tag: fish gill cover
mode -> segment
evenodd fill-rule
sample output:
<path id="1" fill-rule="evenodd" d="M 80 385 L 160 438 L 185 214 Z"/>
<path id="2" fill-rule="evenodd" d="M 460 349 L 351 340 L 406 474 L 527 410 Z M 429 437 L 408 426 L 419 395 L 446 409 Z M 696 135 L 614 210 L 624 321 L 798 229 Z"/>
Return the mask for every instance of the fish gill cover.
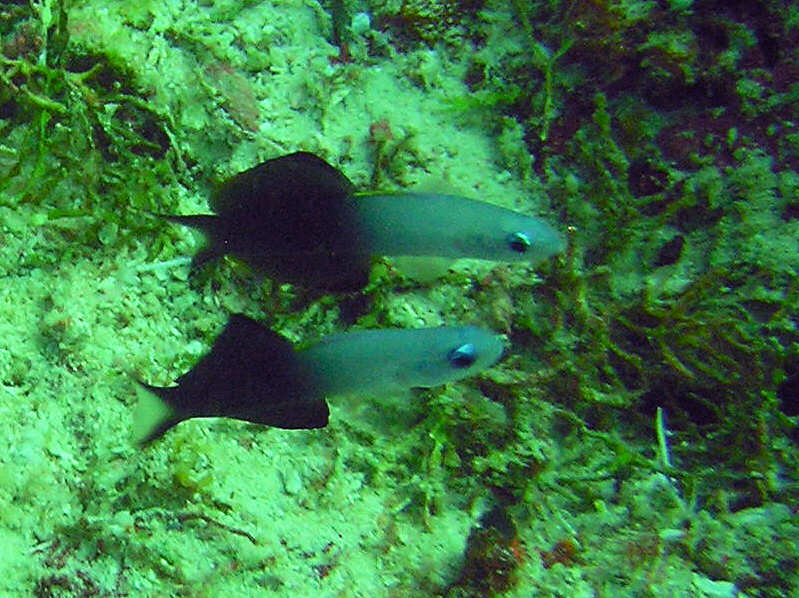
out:
<path id="1" fill-rule="evenodd" d="M 790 3 L 599 0 L 532 2 L 403 0 L 351 2 L 18 0 L 0 5 L 0 306 L 0 540 L 1 593 L 36 597 L 359 593 L 377 596 L 787 596 L 797 589 L 797 338 L 799 9 Z M 466 195 L 557 221 L 571 231 L 567 252 L 541 268 L 460 264 L 434 285 L 405 280 L 388 261 L 379 262 L 364 292 L 336 298 L 256 279 L 227 261 L 204 277 L 188 277 L 186 260 L 200 240 L 146 213 L 202 213 L 215 183 L 270 157 L 302 149 L 341 167 L 359 188 L 410 189 L 436 179 Z M 337 405 L 341 425 L 301 434 L 248 428 L 229 422 L 187 424 L 141 454 L 127 442 L 135 390 L 130 372 L 164 384 L 190 368 L 208 349 L 230 312 L 246 312 L 296 343 L 348 328 L 476 323 L 508 334 L 510 357 L 478 379 L 378 405 L 395 417 L 389 426 L 366 405 Z"/>

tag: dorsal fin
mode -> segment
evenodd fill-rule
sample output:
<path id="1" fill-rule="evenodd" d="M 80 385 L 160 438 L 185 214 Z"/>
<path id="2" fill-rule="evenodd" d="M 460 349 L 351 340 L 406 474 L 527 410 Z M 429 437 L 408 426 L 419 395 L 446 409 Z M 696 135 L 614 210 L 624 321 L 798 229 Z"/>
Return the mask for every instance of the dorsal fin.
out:
<path id="1" fill-rule="evenodd" d="M 268 210 L 275 205 L 282 205 L 289 201 L 303 203 L 308 197 L 320 196 L 322 203 L 327 203 L 332 198 L 352 195 L 355 191 L 353 185 L 345 175 L 321 158 L 309 152 L 296 152 L 268 160 L 249 169 L 235 175 L 220 185 L 211 200 L 211 206 L 217 214 L 223 215 L 240 210 L 244 205 L 248 209 Z"/>
<path id="2" fill-rule="evenodd" d="M 217 253 L 229 253 L 248 263 L 258 271 L 283 281 L 332 290 L 348 290 L 360 288 L 367 280 L 371 262 L 371 253 L 363 246 L 352 196 L 353 186 L 346 176 L 317 156 L 303 151 L 267 161 L 232 177 L 220 187 L 212 201 L 212 206 L 219 216 L 218 227 L 210 236 Z"/>

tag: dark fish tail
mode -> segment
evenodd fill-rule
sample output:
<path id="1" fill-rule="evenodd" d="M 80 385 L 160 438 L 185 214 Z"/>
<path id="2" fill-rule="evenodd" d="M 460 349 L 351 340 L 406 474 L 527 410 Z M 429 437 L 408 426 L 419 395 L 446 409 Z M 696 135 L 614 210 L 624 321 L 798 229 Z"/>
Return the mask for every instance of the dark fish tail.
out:
<path id="1" fill-rule="evenodd" d="M 226 417 L 286 429 L 312 429 L 326 426 L 329 418 L 328 406 L 311 373 L 297 358 L 291 344 L 279 335 L 246 316 L 234 314 L 210 350 L 192 369 L 177 380 L 177 387 L 159 387 L 140 383 L 143 388 L 157 396 L 162 401 L 153 407 L 151 415 L 143 410 L 135 425 L 143 431 L 138 436 L 141 442 L 149 442 L 156 439 L 178 422 L 195 417 Z"/>
<path id="2" fill-rule="evenodd" d="M 154 214 L 154 215 L 173 223 L 193 228 L 203 233 L 207 238 L 209 245 L 200 251 L 192 258 L 191 267 L 192 271 L 196 272 L 201 269 L 206 265 L 222 257 L 226 252 L 217 238 L 220 227 L 220 220 L 219 216 L 210 214 L 192 215 L 180 215 Z"/>
<path id="3" fill-rule="evenodd" d="M 190 215 L 177 215 L 155 214 L 159 217 L 171 222 L 194 228 L 206 234 L 211 234 L 218 226 L 219 217 L 212 214 Z"/>
<path id="4" fill-rule="evenodd" d="M 185 418 L 179 415 L 173 415 L 156 423 L 155 427 L 151 428 L 147 434 L 142 437 L 135 438 L 136 443 L 141 447 L 148 445 L 160 438 L 170 429 L 185 419 Z M 170 390 L 170 388 L 164 388 L 154 387 L 140 382 L 141 386 L 147 390 L 163 398 L 161 391 Z"/>
<path id="5" fill-rule="evenodd" d="M 137 380 L 136 381 L 140 387 L 158 397 L 158 399 L 152 398 L 148 401 L 140 400 L 134 411 L 134 424 L 132 437 L 135 444 L 139 446 L 146 446 L 158 439 L 174 426 L 188 417 L 176 409 L 173 400 L 178 387 L 156 387 Z"/>

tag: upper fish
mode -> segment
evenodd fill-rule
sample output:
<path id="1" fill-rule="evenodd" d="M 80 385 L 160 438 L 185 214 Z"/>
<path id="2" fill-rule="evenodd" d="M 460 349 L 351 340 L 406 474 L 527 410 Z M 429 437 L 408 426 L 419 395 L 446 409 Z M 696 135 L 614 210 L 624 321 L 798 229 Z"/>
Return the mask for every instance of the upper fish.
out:
<path id="1" fill-rule="evenodd" d="M 214 214 L 175 216 L 165 216 L 171 221 L 194 227 L 205 233 L 208 245 L 192 260 L 195 267 L 228 254 L 246 262 L 257 271 L 280 281 L 329 290 L 355 290 L 366 284 L 373 256 L 421 256 L 455 258 L 467 257 L 501 261 L 526 261 L 536 264 L 561 251 L 565 245 L 558 232 L 545 221 L 483 202 L 452 195 L 429 193 L 356 193 L 353 185 L 344 174 L 314 154 L 298 152 L 269 160 L 233 176 L 219 187 L 210 201 Z"/>

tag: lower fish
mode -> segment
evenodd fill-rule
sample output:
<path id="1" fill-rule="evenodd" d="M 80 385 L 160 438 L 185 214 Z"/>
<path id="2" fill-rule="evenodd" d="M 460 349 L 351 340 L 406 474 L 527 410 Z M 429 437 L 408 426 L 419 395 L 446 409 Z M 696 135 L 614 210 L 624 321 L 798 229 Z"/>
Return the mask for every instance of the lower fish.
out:
<path id="1" fill-rule="evenodd" d="M 372 396 L 420 387 L 434 387 L 477 374 L 496 363 L 504 349 L 501 339 L 490 331 L 471 326 L 412 329 L 365 330 L 331 335 L 298 351 L 283 337 L 248 317 L 236 314 L 232 316 L 208 353 L 189 371 L 178 378 L 175 386 L 161 387 L 140 383 L 158 399 L 155 403 L 148 401 L 134 416 L 134 439 L 141 444 L 152 442 L 182 420 L 198 417 L 226 417 L 286 429 L 313 429 L 328 425 L 329 409 L 326 398 L 333 396 Z"/>

